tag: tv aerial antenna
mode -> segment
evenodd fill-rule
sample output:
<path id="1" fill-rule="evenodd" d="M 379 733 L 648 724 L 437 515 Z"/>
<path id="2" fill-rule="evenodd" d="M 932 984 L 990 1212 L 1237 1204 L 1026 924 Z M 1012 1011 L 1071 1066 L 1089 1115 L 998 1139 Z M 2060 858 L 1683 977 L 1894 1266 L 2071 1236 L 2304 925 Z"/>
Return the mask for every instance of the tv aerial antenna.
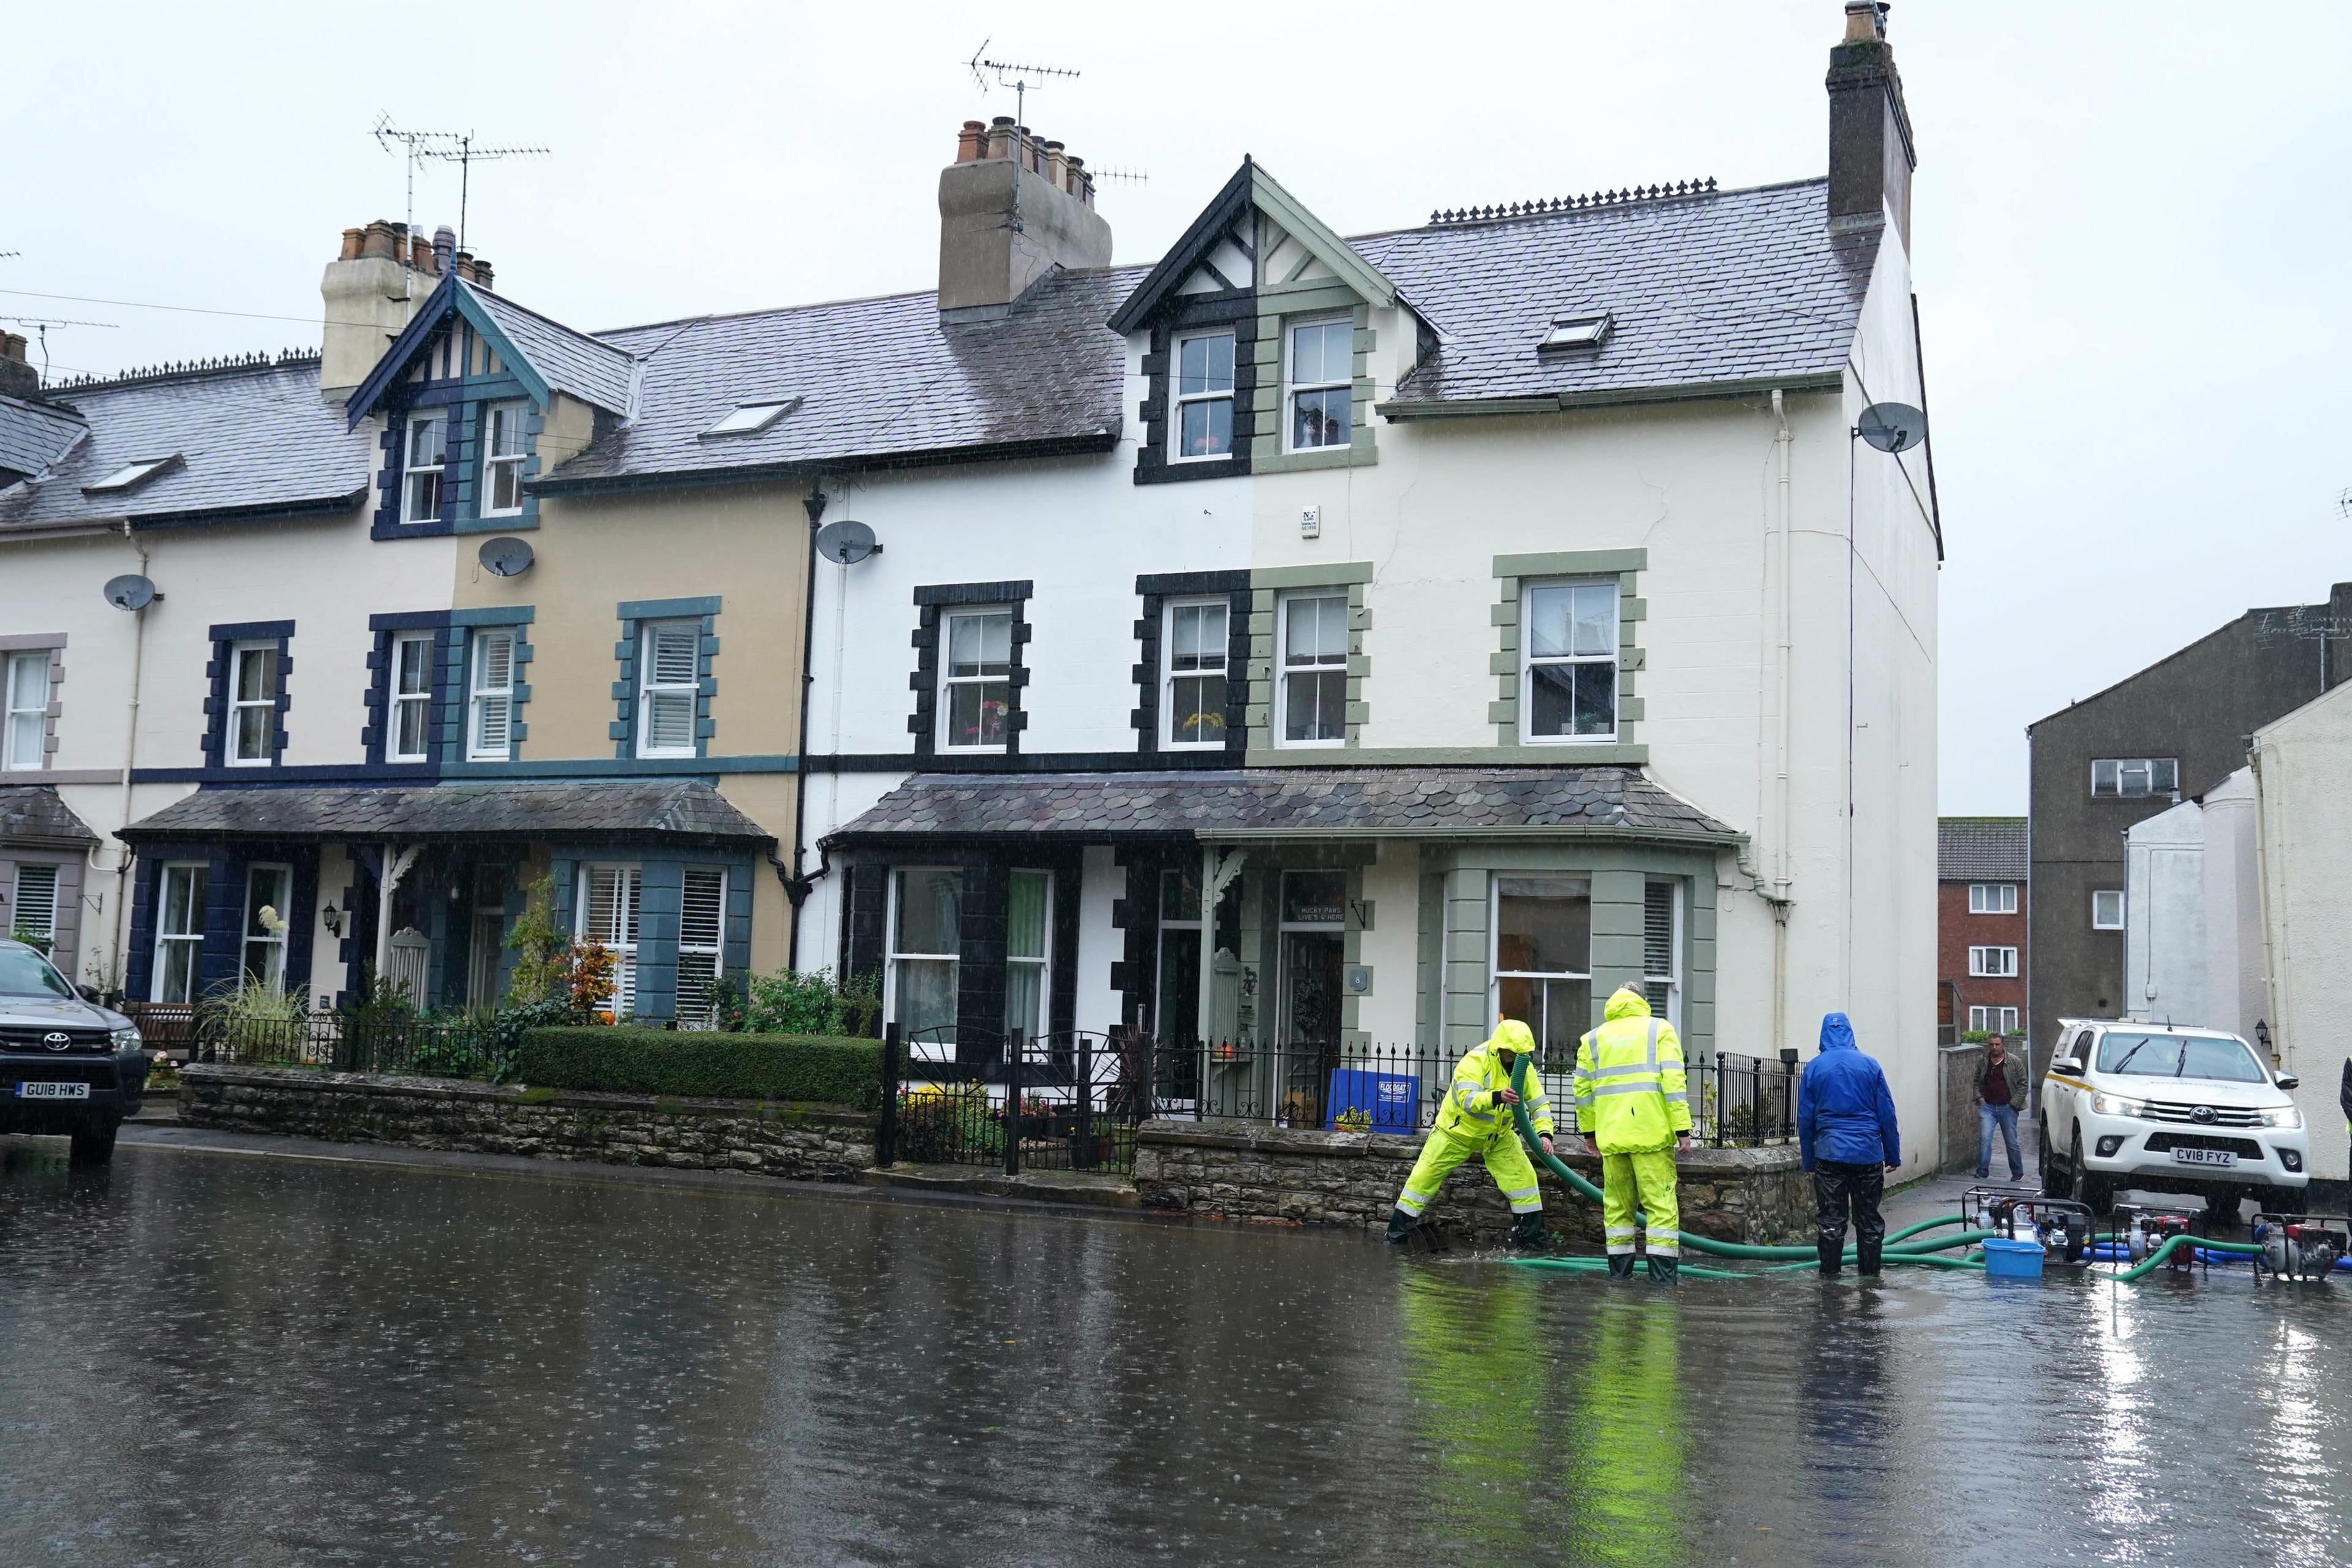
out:
<path id="1" fill-rule="evenodd" d="M 381 112 L 372 132 L 384 151 L 391 153 L 398 144 L 406 163 L 406 226 L 412 241 L 412 250 L 404 254 L 404 291 L 413 289 L 413 240 L 416 228 L 414 212 L 415 176 L 419 161 L 456 162 L 461 169 L 461 200 L 457 238 L 457 248 L 465 249 L 471 163 L 509 158 L 549 155 L 550 149 L 541 146 L 478 146 L 474 131 L 457 132 L 409 130 L 396 127 L 388 112 Z"/>
<path id="2" fill-rule="evenodd" d="M 50 382 L 50 363 L 47 333 L 50 327 L 117 329 L 120 324 L 80 320 L 8 315 L 0 315 L 0 319 L 33 329 L 37 335 L 42 357 L 42 384 L 47 386 Z"/>
<path id="3" fill-rule="evenodd" d="M 1030 63 L 1006 62 L 986 58 L 991 39 L 985 37 L 966 66 L 984 94 L 989 86 L 989 76 L 992 73 L 997 86 L 1013 89 L 1016 96 L 1015 123 L 1025 126 L 1025 91 L 1041 90 L 1049 83 L 1046 79 L 1034 80 L 1030 78 L 1076 79 L 1081 71 Z"/>

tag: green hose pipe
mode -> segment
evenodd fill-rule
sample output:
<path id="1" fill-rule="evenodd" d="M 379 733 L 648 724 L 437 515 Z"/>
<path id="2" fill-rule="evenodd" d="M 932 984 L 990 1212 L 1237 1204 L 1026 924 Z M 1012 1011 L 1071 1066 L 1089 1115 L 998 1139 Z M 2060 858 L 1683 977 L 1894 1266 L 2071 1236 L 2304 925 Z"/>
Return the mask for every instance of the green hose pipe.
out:
<path id="1" fill-rule="evenodd" d="M 2142 1261 L 2111 1277 L 2120 1282 L 2135 1282 L 2147 1275 L 2167 1260 L 2175 1250 L 2183 1247 L 2246 1255 L 2259 1254 L 2263 1248 L 2254 1244 L 2210 1241 L 2180 1233 L 2170 1237 Z"/>

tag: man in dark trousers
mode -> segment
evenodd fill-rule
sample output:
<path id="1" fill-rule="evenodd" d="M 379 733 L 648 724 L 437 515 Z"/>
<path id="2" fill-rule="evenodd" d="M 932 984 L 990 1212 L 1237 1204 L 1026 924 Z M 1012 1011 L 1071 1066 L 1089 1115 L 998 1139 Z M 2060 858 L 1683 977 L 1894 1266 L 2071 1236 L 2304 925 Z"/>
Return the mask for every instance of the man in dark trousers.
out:
<path id="1" fill-rule="evenodd" d="M 1889 1089 L 1878 1063 L 1857 1049 L 1848 1018 L 1841 1012 L 1824 1016 L 1818 1055 L 1805 1066 L 1799 1088 L 1797 1119 L 1802 1168 L 1813 1174 L 1817 1213 L 1817 1242 L 1821 1275 L 1832 1279 L 1840 1272 L 1849 1206 L 1855 1224 L 1858 1273 L 1866 1279 L 1879 1274 L 1885 1225 L 1879 1212 L 1885 1172 L 1901 1165 L 1895 1113 Z"/>
<path id="2" fill-rule="evenodd" d="M 2026 1079 L 2021 1062 L 2007 1054 L 2003 1037 L 1996 1033 L 1987 1039 L 1987 1055 L 1980 1066 L 1975 1094 L 1979 1112 L 1979 1144 L 1974 1174 L 1980 1181 L 1988 1177 L 1996 1129 L 2001 1133 L 2011 1182 L 2022 1180 L 2023 1171 L 2018 1131 L 2018 1115 L 2026 1107 Z"/>

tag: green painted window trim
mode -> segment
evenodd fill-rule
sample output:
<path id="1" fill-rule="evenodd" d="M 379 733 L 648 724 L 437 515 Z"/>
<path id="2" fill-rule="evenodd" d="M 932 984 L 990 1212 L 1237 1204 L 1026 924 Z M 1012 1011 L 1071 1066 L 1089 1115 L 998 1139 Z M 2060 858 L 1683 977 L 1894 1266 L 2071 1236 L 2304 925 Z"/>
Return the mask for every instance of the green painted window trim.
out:
<path id="1" fill-rule="evenodd" d="M 1489 613 L 1498 643 L 1488 667 L 1497 685 L 1487 712 L 1496 734 L 1496 748 L 1516 763 L 1551 759 L 1563 764 L 1618 760 L 1609 753 L 1639 750 L 1645 763 L 1648 751 L 1637 742 L 1637 727 L 1647 716 L 1638 685 L 1647 659 L 1637 631 L 1647 616 L 1647 602 L 1638 595 L 1638 577 L 1646 568 L 1646 549 L 1634 549 L 1496 555 L 1492 562 L 1499 594 Z M 1520 731 L 1521 653 L 1519 631 L 1523 589 L 1529 579 L 1600 578 L 1614 574 L 1618 582 L 1620 612 L 1617 670 L 1617 721 L 1615 737 L 1604 742 L 1526 742 Z"/>
<path id="2" fill-rule="evenodd" d="M 1253 569 L 1245 707 L 1246 756 L 1278 755 L 1282 765 L 1329 765 L 1336 755 L 1357 760 L 1361 730 L 1370 716 L 1366 688 L 1370 664 L 1363 650 L 1363 636 L 1371 620 L 1365 595 L 1373 567 L 1368 562 L 1330 568 L 1301 566 Z M 1277 701 L 1276 658 L 1278 637 L 1278 606 L 1283 594 L 1344 589 L 1349 605 L 1349 636 L 1343 739 L 1339 745 L 1278 746 L 1272 733 L 1272 711 Z"/>
<path id="3" fill-rule="evenodd" d="M 1319 279 L 1309 285 L 1261 285 L 1258 337 L 1253 350 L 1258 386 L 1272 389 L 1272 398 L 1259 397 L 1254 403 L 1250 451 L 1252 473 L 1265 474 L 1375 466 L 1378 455 L 1370 417 L 1375 391 L 1369 358 L 1378 341 L 1370 321 L 1370 306 L 1354 290 L 1343 284 Z M 1350 311 L 1354 329 L 1351 395 L 1351 438 L 1349 447 L 1288 451 L 1284 433 L 1287 417 L 1286 369 L 1289 328 L 1304 317 L 1335 314 L 1343 310 Z"/>
<path id="4" fill-rule="evenodd" d="M 1284 566 L 1252 567 L 1249 577 L 1253 590 L 1282 590 L 1298 588 L 1332 587 L 1371 583 L 1377 567 L 1370 561 L 1324 564 L 1311 563 Z"/>

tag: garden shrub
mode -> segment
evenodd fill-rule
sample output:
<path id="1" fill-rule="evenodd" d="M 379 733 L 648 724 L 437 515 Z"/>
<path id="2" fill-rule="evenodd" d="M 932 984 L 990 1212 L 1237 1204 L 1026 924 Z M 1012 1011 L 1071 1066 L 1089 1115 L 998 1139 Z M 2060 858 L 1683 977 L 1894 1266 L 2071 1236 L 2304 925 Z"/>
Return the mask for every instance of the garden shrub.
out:
<path id="1" fill-rule="evenodd" d="M 814 1101 L 871 1109 L 879 1104 L 881 1075 L 880 1042 L 840 1037 L 677 1032 L 626 1026 L 532 1027 L 524 1033 L 516 1058 L 516 1077 L 530 1084 L 564 1089 L 671 1096 Z"/>

